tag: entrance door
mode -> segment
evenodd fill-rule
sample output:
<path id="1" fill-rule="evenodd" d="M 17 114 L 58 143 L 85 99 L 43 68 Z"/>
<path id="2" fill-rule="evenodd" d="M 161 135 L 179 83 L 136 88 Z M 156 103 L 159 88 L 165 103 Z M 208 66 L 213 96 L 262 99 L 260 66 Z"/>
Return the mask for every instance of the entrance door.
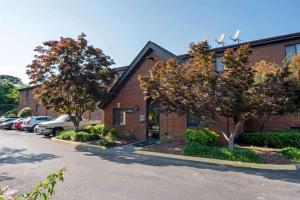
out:
<path id="1" fill-rule="evenodd" d="M 159 139 L 160 135 L 160 116 L 159 107 L 158 105 L 154 105 L 150 103 L 147 103 L 147 139 Z"/>

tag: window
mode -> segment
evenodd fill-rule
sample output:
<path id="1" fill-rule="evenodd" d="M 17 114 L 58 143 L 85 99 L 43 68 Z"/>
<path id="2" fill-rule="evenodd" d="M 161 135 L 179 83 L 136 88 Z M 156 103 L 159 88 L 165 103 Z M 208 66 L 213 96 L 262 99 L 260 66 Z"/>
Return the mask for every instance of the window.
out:
<path id="1" fill-rule="evenodd" d="M 223 57 L 221 56 L 217 56 L 216 59 L 216 69 L 218 72 L 222 72 L 224 70 L 224 66 L 222 62 Z"/>
<path id="2" fill-rule="evenodd" d="M 125 117 L 126 113 L 123 109 L 119 108 L 114 108 L 113 111 L 113 125 L 125 125 Z"/>
<path id="3" fill-rule="evenodd" d="M 208 122 L 207 117 L 203 116 L 200 118 L 195 116 L 191 114 L 188 114 L 187 117 L 187 127 L 190 128 L 207 128 L 208 126 Z"/>
<path id="4" fill-rule="evenodd" d="M 299 44 L 295 44 L 286 46 L 285 49 L 285 54 L 287 59 L 289 59 L 298 54 L 300 54 L 300 42 Z"/>

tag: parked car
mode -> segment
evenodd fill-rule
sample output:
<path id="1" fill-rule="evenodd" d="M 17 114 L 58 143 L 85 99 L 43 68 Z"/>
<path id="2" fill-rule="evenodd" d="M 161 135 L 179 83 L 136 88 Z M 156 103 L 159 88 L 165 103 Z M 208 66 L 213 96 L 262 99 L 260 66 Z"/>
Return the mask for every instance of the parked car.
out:
<path id="1" fill-rule="evenodd" d="M 12 129 L 22 130 L 22 124 L 24 120 L 24 118 L 20 118 L 18 119 L 13 122 Z"/>
<path id="2" fill-rule="evenodd" d="M 35 130 L 37 133 L 42 134 L 47 136 L 51 135 L 55 136 L 58 133 L 63 130 L 70 130 L 74 129 L 74 125 L 71 118 L 67 115 L 62 115 L 52 121 L 46 122 L 41 122 Z M 101 122 L 98 120 L 90 121 L 92 120 L 85 119 L 80 120 L 79 129 L 83 129 L 85 126 L 93 124 L 93 125 L 98 124 Z"/>
<path id="3" fill-rule="evenodd" d="M 18 119 L 18 117 L 1 117 L 0 120 L 0 124 L 5 123 L 3 122 L 7 122 L 13 120 Z"/>
<path id="4" fill-rule="evenodd" d="M 48 116 L 32 116 L 27 118 L 23 121 L 22 125 L 22 129 L 26 131 L 34 131 L 35 126 L 40 123 L 43 122 L 49 121 L 53 119 L 52 118 Z"/>
<path id="5" fill-rule="evenodd" d="M 0 126 L 1 129 L 11 129 L 12 126 L 14 121 L 18 119 L 16 118 L 6 118 L 6 119 L 1 121 Z"/>

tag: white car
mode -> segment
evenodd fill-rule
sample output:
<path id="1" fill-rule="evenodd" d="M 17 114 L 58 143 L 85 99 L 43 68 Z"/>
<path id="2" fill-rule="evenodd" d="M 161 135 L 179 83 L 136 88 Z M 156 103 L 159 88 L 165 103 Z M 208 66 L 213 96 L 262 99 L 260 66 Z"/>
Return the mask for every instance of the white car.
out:
<path id="1" fill-rule="evenodd" d="M 27 118 L 23 121 L 22 128 L 23 130 L 28 131 L 34 131 L 35 126 L 40 123 L 43 122 L 49 121 L 53 119 L 52 118 L 48 116 L 32 116 Z"/>
<path id="2" fill-rule="evenodd" d="M 63 130 L 70 130 L 74 129 L 74 125 L 72 119 L 68 116 L 70 115 L 62 115 L 52 121 L 44 122 L 41 123 L 36 127 L 35 132 L 39 134 L 42 134 L 47 136 L 52 135 L 54 136 L 59 132 Z M 92 125 L 100 124 L 98 123 L 102 122 L 100 120 L 96 120 L 92 121 L 87 119 L 82 119 L 79 124 L 79 129 L 82 130 L 85 126 L 93 124 Z"/>

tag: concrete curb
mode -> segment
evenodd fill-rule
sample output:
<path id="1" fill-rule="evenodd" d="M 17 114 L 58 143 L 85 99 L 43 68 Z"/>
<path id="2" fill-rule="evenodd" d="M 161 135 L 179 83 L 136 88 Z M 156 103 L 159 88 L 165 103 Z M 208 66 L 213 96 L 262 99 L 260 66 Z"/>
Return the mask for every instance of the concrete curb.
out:
<path id="1" fill-rule="evenodd" d="M 67 144 L 76 145 L 80 145 L 88 147 L 103 149 L 103 150 L 107 149 L 106 147 L 97 145 L 90 144 L 79 142 L 67 140 L 63 140 L 52 137 L 51 140 L 62 143 Z"/>
<path id="2" fill-rule="evenodd" d="M 235 167 L 249 168 L 254 169 L 275 170 L 295 170 L 299 169 L 300 165 L 294 164 L 274 165 L 276 164 L 262 164 L 250 163 L 234 161 L 223 160 L 206 158 L 200 157 L 194 157 L 179 155 L 169 154 L 154 152 L 140 150 L 136 150 L 134 153 L 139 155 L 154 156 L 158 157 L 175 159 L 187 161 L 193 161 L 211 164 L 223 165 Z"/>

